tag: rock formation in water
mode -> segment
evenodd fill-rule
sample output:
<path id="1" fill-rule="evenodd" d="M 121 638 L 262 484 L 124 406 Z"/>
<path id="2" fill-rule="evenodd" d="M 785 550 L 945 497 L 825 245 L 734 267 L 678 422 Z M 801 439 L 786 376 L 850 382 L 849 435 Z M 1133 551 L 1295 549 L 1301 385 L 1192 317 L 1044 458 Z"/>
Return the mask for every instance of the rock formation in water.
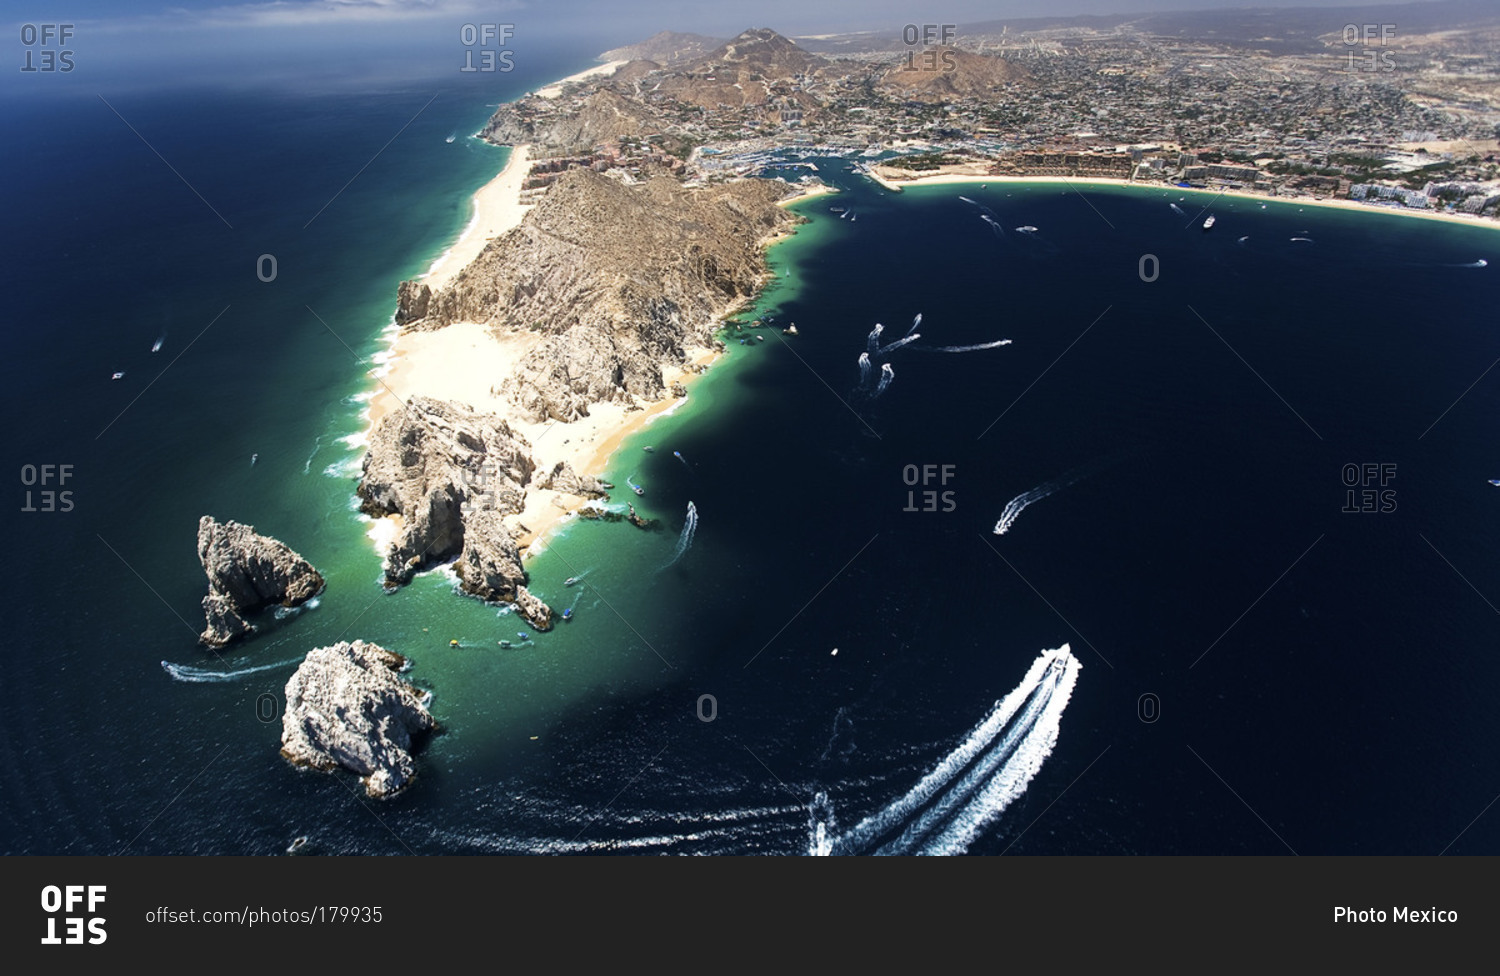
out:
<path id="1" fill-rule="evenodd" d="M 503 518 L 520 513 L 535 469 L 528 442 L 502 419 L 453 402 L 412 396 L 404 409 L 385 415 L 372 433 L 358 489 L 362 511 L 374 517 L 400 515 L 401 526 L 386 555 L 385 579 L 390 586 L 405 584 L 421 567 L 454 558 L 461 589 L 484 600 L 514 602 L 527 620 L 543 631 L 550 625 L 550 610 L 537 598 L 522 599 L 526 577 L 516 542 Z"/>
<path id="2" fill-rule="evenodd" d="M 292 763 L 322 770 L 344 767 L 361 776 L 369 796 L 382 799 L 403 790 L 417 772 L 411 752 L 414 737 L 433 730 L 436 724 L 427 708 L 431 695 L 413 687 L 398 675 L 409 666 L 405 657 L 377 645 L 357 640 L 312 650 L 286 684 L 281 755 Z"/>
<path id="3" fill-rule="evenodd" d="M 257 534 L 252 527 L 232 521 L 221 523 L 206 515 L 200 519 L 197 543 L 198 556 L 209 581 L 209 593 L 203 601 L 207 625 L 200 637 L 201 642 L 211 647 L 223 647 L 236 638 L 255 632 L 254 626 L 244 619 L 245 615 L 274 604 L 289 607 L 298 606 L 319 593 L 325 585 L 324 579 L 304 558 L 276 539 Z"/>
<path id="4" fill-rule="evenodd" d="M 594 476 L 579 476 L 567 461 L 557 462 L 550 471 L 539 480 L 538 487 L 586 498 L 608 498 L 606 484 Z"/>
<path id="5" fill-rule="evenodd" d="M 590 403 L 656 401 L 667 392 L 662 368 L 684 365 L 688 349 L 711 347 L 718 315 L 753 296 L 766 279 L 761 244 L 768 237 L 789 229 L 801 220 L 776 203 L 791 191 L 785 184 L 768 180 L 747 180 L 691 189 L 664 175 L 636 187 L 588 170 L 576 169 L 563 174 L 518 226 L 495 240 L 445 288 L 431 294 L 425 319 L 408 323 L 407 328 L 434 329 L 459 321 L 483 322 L 500 335 L 537 332 L 543 335 L 510 375 L 498 379 L 497 388 L 527 421 L 574 420 L 587 415 Z M 405 308 L 415 311 L 418 299 L 409 287 Z"/>

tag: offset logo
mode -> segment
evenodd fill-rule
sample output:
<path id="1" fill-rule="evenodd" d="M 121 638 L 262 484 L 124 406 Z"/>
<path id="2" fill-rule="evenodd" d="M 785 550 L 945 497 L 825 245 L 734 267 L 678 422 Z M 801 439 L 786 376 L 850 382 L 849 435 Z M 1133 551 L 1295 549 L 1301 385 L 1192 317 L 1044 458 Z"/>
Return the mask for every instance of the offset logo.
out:
<path id="1" fill-rule="evenodd" d="M 97 945 L 106 942 L 105 918 L 99 914 L 100 907 L 105 900 L 106 885 L 69 885 L 61 887 L 50 884 L 41 890 L 41 905 L 46 915 L 46 933 L 39 942 L 45 945 L 69 944 L 73 945 L 88 944 Z M 79 910 L 86 905 L 87 915 Z"/>
<path id="2" fill-rule="evenodd" d="M 74 24 L 23 24 L 20 29 L 20 39 L 24 48 L 23 60 L 19 70 L 23 72 L 69 72 L 74 70 L 74 50 L 64 48 L 74 36 Z"/>
<path id="3" fill-rule="evenodd" d="M 464 63 L 459 70 L 464 73 L 477 72 L 508 72 L 514 69 L 514 53 L 507 49 L 507 43 L 514 34 L 516 27 L 512 24 L 464 24 L 460 30 L 460 41 L 464 48 Z"/>
<path id="4" fill-rule="evenodd" d="M 902 482 L 907 486 L 906 501 L 903 512 L 952 512 L 957 508 L 953 489 L 941 490 L 933 485 L 946 487 L 956 476 L 956 464 L 906 464 L 902 470 Z M 922 486 L 923 490 L 918 492 L 914 486 Z"/>

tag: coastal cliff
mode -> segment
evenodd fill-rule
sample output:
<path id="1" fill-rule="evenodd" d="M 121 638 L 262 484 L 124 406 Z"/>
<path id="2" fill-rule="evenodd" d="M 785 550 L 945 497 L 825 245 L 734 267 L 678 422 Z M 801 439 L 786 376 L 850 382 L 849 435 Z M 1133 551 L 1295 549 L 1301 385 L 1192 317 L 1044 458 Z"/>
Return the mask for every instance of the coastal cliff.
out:
<path id="1" fill-rule="evenodd" d="M 209 583 L 209 593 L 202 602 L 207 625 L 199 640 L 210 647 L 223 647 L 237 638 L 255 632 L 255 627 L 244 619 L 245 615 L 273 604 L 289 607 L 298 606 L 320 593 L 325 584 L 323 577 L 304 558 L 276 539 L 256 533 L 253 528 L 233 521 L 221 523 L 206 515 L 200 519 L 196 550 Z"/>
<path id="2" fill-rule="evenodd" d="M 409 399 L 404 408 L 385 415 L 372 432 L 358 488 L 362 511 L 374 517 L 399 516 L 399 528 L 385 555 L 387 586 L 404 585 L 422 567 L 457 557 L 456 568 L 462 590 L 485 600 L 515 602 L 522 615 L 540 631 L 550 627 L 550 608 L 527 593 L 519 549 L 503 518 L 521 513 L 535 468 L 528 442 L 502 419 L 462 404 L 417 396 Z"/>
<path id="3" fill-rule="evenodd" d="M 319 770 L 349 769 L 362 777 L 369 797 L 389 797 L 406 787 L 417 772 L 412 753 L 413 738 L 437 727 L 427 708 L 430 698 L 399 676 L 409 666 L 405 657 L 377 645 L 358 640 L 312 650 L 286 684 L 281 753 L 289 762 Z"/>
<path id="4" fill-rule="evenodd" d="M 634 187 L 584 169 L 563 174 L 521 224 L 493 242 L 446 287 L 427 296 L 405 285 L 402 314 L 427 313 L 404 327 L 429 330 L 460 321 L 485 322 L 495 334 L 530 332 L 544 336 L 509 376 L 497 377 L 497 387 L 524 420 L 570 420 L 587 415 L 590 403 L 652 401 L 667 394 L 662 366 L 682 366 L 689 347 L 711 345 L 717 317 L 728 307 L 749 299 L 765 280 L 761 241 L 800 221 L 777 204 L 790 190 L 775 181 L 749 180 L 691 189 L 664 175 Z"/>

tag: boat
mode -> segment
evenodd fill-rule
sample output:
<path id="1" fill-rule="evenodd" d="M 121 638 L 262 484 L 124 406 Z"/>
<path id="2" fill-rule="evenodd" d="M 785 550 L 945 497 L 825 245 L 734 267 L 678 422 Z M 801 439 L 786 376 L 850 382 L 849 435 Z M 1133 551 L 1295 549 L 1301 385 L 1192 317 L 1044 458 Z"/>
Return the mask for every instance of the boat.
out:
<path id="1" fill-rule="evenodd" d="M 305 834 L 295 838 L 287 848 L 286 853 L 290 854 L 295 853 L 307 844 L 308 838 Z"/>
<path id="2" fill-rule="evenodd" d="M 654 453 L 654 447 L 650 446 L 644 446 L 643 451 L 647 453 Z"/>
<path id="3" fill-rule="evenodd" d="M 452 639 L 449 643 L 450 648 L 456 648 L 460 646 L 460 642 L 456 639 Z"/>
<path id="4" fill-rule="evenodd" d="M 568 587 L 574 586 L 580 581 L 578 577 L 569 577 L 564 581 L 564 585 Z"/>
<path id="5" fill-rule="evenodd" d="M 561 615 L 561 619 L 565 621 L 571 620 L 573 612 L 573 608 L 565 608 Z"/>
<path id="6" fill-rule="evenodd" d="M 798 331 L 795 323 L 791 323 L 787 328 L 782 330 L 783 335 L 797 335 Z"/>
<path id="7" fill-rule="evenodd" d="M 456 133 L 451 133 L 445 140 L 446 143 L 450 144 L 454 142 L 456 138 Z"/>
<path id="8" fill-rule="evenodd" d="M 1034 233 L 1038 231 L 1038 227 L 1031 225 L 1024 225 L 1015 228 L 1016 231 L 1022 233 Z"/>
<path id="9" fill-rule="evenodd" d="M 153 353 L 159 352 L 162 347 L 164 341 L 164 337 L 156 339 L 150 351 Z"/>
<path id="10" fill-rule="evenodd" d="M 125 374 L 124 371 L 117 371 L 112 374 L 112 379 L 117 381 L 123 378 Z"/>
<path id="11" fill-rule="evenodd" d="M 1500 486 L 1500 479 L 1490 479 L 1488 483 L 1495 486 Z"/>
<path id="12" fill-rule="evenodd" d="M 508 640 L 499 640 L 498 645 L 502 648 L 510 648 L 514 646 L 512 642 Z"/>
<path id="13" fill-rule="evenodd" d="M 1212 228 L 1212 227 L 1216 221 L 1216 215 L 1210 214 L 1204 221 L 1201 228 L 1206 231 Z"/>
<path id="14" fill-rule="evenodd" d="M 254 453 L 256 454 L 252 454 L 251 463 L 252 467 L 257 462 L 258 458 L 258 453 Z"/>
<path id="15" fill-rule="evenodd" d="M 529 640 L 529 635 L 524 632 L 518 632 L 517 635 L 522 641 Z"/>
<path id="16" fill-rule="evenodd" d="M 754 338 L 759 342 L 764 342 L 766 338 L 762 335 L 758 335 Z"/>
<path id="17" fill-rule="evenodd" d="M 631 478 L 627 478 L 627 485 L 639 496 L 644 496 L 644 488 L 634 483 Z"/>

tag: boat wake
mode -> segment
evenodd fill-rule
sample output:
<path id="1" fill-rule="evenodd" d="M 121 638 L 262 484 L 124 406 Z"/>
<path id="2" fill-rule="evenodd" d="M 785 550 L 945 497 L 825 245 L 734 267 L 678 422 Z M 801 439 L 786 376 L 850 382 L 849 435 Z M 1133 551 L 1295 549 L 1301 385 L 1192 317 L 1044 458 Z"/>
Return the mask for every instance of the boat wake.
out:
<path id="1" fill-rule="evenodd" d="M 284 668 L 301 663 L 302 658 L 292 658 L 281 662 L 227 671 L 173 663 L 164 660 L 160 662 L 161 666 L 174 680 L 190 683 L 225 683 L 235 681 L 252 674 Z"/>
<path id="2" fill-rule="evenodd" d="M 1024 792 L 1056 745 L 1063 712 L 1070 698 L 1081 666 L 1067 645 L 1040 653 L 1018 686 L 996 705 L 969 734 L 899 799 L 839 835 L 828 795 L 819 792 L 809 806 L 807 854 L 817 856 L 867 854 L 888 855 L 952 855 L 964 853 L 979 834 Z"/>
<path id="3" fill-rule="evenodd" d="M 154 342 L 151 348 L 151 353 L 158 353 L 161 349 L 164 343 L 167 334 L 164 331 Z"/>
<path id="4" fill-rule="evenodd" d="M 1184 210 L 1175 203 L 1169 203 L 1169 207 L 1177 214 L 1185 218 L 1188 216 Z"/>
<path id="5" fill-rule="evenodd" d="M 911 336 L 912 334 L 920 324 L 922 320 L 922 313 L 918 313 L 915 317 L 911 325 L 903 337 Z"/>
<path id="6" fill-rule="evenodd" d="M 305 461 L 303 473 L 305 475 L 310 473 L 310 467 L 312 459 L 317 454 L 321 444 L 321 435 L 318 435 L 312 448 L 308 456 Z"/>
<path id="7" fill-rule="evenodd" d="M 893 381 L 894 375 L 893 367 L 888 362 L 881 365 L 880 375 L 880 379 L 875 389 L 872 394 L 872 399 L 881 396 Z"/>
<path id="8" fill-rule="evenodd" d="M 871 384 L 871 378 L 873 367 L 868 352 L 862 352 L 859 357 L 858 362 L 860 373 L 860 387 L 867 390 Z"/>
<path id="9" fill-rule="evenodd" d="M 1024 510 L 1031 505 L 1081 480 L 1082 475 L 1075 475 L 1042 484 L 1013 498 L 1005 507 L 993 530 L 994 534 L 1001 535 L 1005 534 Z"/>
<path id="10" fill-rule="evenodd" d="M 882 324 L 877 323 L 867 338 L 867 352 L 872 355 L 878 354 L 880 348 L 879 343 L 880 336 L 884 328 Z"/>
<path id="11" fill-rule="evenodd" d="M 985 350 L 1004 346 L 1012 343 L 1012 339 L 1004 339 L 991 342 L 979 344 L 959 346 L 914 347 L 914 351 L 960 353 Z"/>
<path id="12" fill-rule="evenodd" d="M 884 356 L 921 338 L 921 333 L 910 333 L 901 339 L 886 346 L 880 347 L 877 352 L 878 355 Z"/>
<path id="13" fill-rule="evenodd" d="M 688 504 L 685 523 L 673 556 L 661 569 L 665 569 L 677 563 L 688 550 L 693 542 L 698 522 L 698 514 L 694 504 L 691 500 Z"/>

